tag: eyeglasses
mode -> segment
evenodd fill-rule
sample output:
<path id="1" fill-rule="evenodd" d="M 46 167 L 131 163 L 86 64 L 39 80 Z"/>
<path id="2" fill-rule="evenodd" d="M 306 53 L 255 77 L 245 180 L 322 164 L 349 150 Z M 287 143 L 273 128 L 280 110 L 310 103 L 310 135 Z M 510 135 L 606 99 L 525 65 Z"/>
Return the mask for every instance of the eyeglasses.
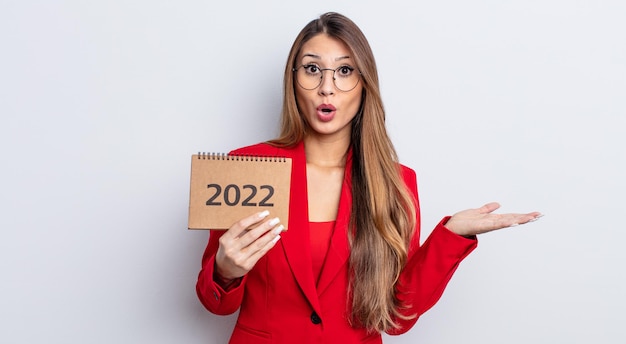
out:
<path id="1" fill-rule="evenodd" d="M 327 68 L 321 68 L 314 64 L 306 64 L 292 70 L 296 73 L 296 80 L 298 84 L 301 87 L 307 90 L 312 90 L 317 88 L 321 85 L 325 71 L 333 71 L 333 81 L 335 86 L 338 90 L 346 92 L 350 91 L 356 87 L 359 81 L 361 73 L 353 67 L 347 65 L 341 66 L 335 69 Z"/>

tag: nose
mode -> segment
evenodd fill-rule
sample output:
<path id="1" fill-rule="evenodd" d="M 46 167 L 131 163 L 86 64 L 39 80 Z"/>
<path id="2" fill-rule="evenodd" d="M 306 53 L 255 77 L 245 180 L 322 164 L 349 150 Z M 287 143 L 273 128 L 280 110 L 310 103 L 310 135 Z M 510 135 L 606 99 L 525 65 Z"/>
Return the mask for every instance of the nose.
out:
<path id="1" fill-rule="evenodd" d="M 321 83 L 318 89 L 318 93 L 321 95 L 330 95 L 335 93 L 334 74 L 334 70 L 329 69 L 326 69 L 322 70 L 322 78 Z"/>

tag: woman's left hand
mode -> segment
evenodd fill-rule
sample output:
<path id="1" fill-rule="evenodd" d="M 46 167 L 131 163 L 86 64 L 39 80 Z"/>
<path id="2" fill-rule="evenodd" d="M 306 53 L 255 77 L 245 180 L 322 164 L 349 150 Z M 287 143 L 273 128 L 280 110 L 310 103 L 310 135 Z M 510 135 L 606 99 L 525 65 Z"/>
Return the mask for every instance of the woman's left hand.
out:
<path id="1" fill-rule="evenodd" d="M 525 214 L 493 214 L 492 212 L 496 210 L 501 206 L 497 203 L 493 202 L 476 209 L 470 209 L 459 212 L 455 214 L 446 222 L 445 227 L 457 234 L 464 236 L 471 236 L 488 232 L 508 227 L 511 227 L 530 222 L 536 220 L 543 215 L 538 212 L 533 212 Z"/>

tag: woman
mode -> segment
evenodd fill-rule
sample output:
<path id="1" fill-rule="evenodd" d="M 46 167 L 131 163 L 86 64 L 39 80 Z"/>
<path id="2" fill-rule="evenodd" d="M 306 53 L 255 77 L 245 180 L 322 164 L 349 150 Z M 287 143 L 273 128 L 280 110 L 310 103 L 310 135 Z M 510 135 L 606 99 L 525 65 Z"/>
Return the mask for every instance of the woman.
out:
<path id="1" fill-rule="evenodd" d="M 326 13 L 306 26 L 297 37 L 290 52 L 285 71 L 281 135 L 275 140 L 235 150 L 232 154 L 285 156 L 293 159 L 288 233 L 277 218 L 268 218 L 267 212 L 254 214 L 234 224 L 227 232 L 211 232 L 197 284 L 198 296 L 207 309 L 216 314 L 229 314 L 240 311 L 230 343 L 382 343 L 380 332 L 400 334 L 409 330 L 421 315 L 436 303 L 457 266 L 477 245 L 474 235 L 538 219 L 539 213 L 497 215 L 491 213 L 500 206 L 495 203 L 460 212 L 441 221 L 421 247 L 419 236 L 419 208 L 415 172 L 399 164 L 386 130 L 375 61 L 367 40 L 357 26 L 347 18 L 336 13 Z"/>

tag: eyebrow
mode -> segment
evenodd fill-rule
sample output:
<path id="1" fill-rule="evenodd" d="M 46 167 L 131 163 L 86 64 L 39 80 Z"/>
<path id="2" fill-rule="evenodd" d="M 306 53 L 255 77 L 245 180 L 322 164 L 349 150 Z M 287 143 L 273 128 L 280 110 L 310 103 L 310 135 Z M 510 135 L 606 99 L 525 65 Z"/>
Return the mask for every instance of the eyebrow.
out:
<path id="1" fill-rule="evenodd" d="M 309 57 L 316 59 L 320 59 L 322 58 L 318 55 L 317 55 L 310 53 L 305 53 L 307 54 L 303 54 L 302 58 Z M 335 61 L 339 61 L 345 59 L 350 59 L 350 56 L 345 55 L 347 56 L 342 56 L 335 58 Z"/>

